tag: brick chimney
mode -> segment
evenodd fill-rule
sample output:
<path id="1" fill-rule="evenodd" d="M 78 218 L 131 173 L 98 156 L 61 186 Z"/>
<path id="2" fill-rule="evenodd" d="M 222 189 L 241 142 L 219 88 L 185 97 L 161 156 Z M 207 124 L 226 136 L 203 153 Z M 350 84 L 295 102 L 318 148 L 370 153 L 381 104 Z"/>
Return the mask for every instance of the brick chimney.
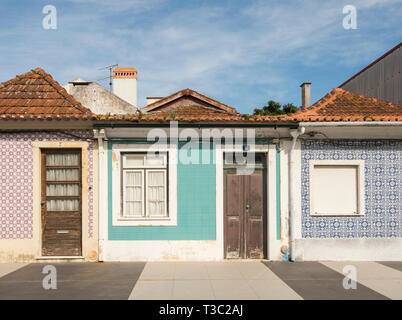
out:
<path id="1" fill-rule="evenodd" d="M 302 103 L 301 107 L 302 109 L 310 107 L 311 103 L 311 99 L 310 92 L 311 83 L 309 82 L 303 82 L 300 87 L 302 88 Z"/>
<path id="2" fill-rule="evenodd" d="M 118 67 L 113 70 L 113 93 L 129 103 L 135 107 L 138 107 L 137 96 L 137 70 L 134 68 L 122 68 Z"/>

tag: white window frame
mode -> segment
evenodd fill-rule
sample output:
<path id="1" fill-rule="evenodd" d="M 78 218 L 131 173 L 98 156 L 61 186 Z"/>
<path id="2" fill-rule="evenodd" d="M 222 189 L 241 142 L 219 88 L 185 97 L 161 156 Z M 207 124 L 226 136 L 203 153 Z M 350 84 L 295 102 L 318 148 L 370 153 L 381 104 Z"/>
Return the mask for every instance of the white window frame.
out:
<path id="1" fill-rule="evenodd" d="M 112 226 L 177 226 L 177 163 L 178 151 L 177 144 L 159 144 L 156 146 L 153 144 L 112 144 L 112 155 L 111 159 L 112 163 Z M 165 180 L 167 183 L 165 191 L 167 204 L 165 208 L 169 214 L 165 217 L 157 217 L 153 218 L 145 217 L 123 217 L 121 210 L 124 209 L 124 201 L 121 188 L 123 181 L 121 172 L 122 164 L 122 154 L 127 153 L 146 153 L 151 150 L 158 152 L 162 152 L 167 154 L 167 166 L 163 169 L 168 171 Z M 133 168 L 133 171 L 137 169 L 142 170 L 139 168 Z M 123 206 L 121 202 L 123 200 Z"/>
<path id="2" fill-rule="evenodd" d="M 123 189 L 127 188 L 126 187 L 126 174 L 124 173 L 131 172 L 139 172 L 141 173 L 142 181 L 142 185 L 143 187 L 141 196 L 143 200 L 142 201 L 142 215 L 143 217 L 145 212 L 144 195 L 144 170 L 135 169 L 131 169 L 131 168 L 123 171 L 123 176 L 122 181 L 123 179 Z M 129 217 L 131 216 L 125 216 L 124 214 L 126 211 L 126 193 L 127 192 L 123 191 L 123 210 L 122 214 L 121 219 L 141 219 L 138 217 L 133 217 L 135 216 Z"/>
<path id="3" fill-rule="evenodd" d="M 159 168 L 161 169 L 152 169 L 146 170 L 146 181 L 149 181 L 148 173 L 153 172 L 163 172 L 164 176 L 165 187 L 164 192 L 164 213 L 162 216 L 151 218 L 149 216 L 149 201 L 148 197 L 149 193 L 147 189 L 144 195 L 146 195 L 145 199 L 146 203 L 146 214 L 149 220 L 150 219 L 168 219 L 167 210 L 167 187 L 168 189 L 167 181 L 166 177 L 167 179 L 166 169 L 165 169 Z M 148 189 L 148 182 L 145 188 Z"/>
<path id="4" fill-rule="evenodd" d="M 310 184 L 309 188 L 310 196 L 310 216 L 327 216 L 340 217 L 363 216 L 365 212 L 365 177 L 364 168 L 365 160 L 310 160 L 309 165 L 309 172 Z M 316 213 L 314 206 L 314 195 L 313 188 L 315 184 L 314 181 L 314 172 L 315 166 L 335 166 L 339 167 L 346 166 L 350 167 L 351 166 L 357 167 L 357 182 L 356 184 L 358 189 L 357 192 L 357 213 Z"/>

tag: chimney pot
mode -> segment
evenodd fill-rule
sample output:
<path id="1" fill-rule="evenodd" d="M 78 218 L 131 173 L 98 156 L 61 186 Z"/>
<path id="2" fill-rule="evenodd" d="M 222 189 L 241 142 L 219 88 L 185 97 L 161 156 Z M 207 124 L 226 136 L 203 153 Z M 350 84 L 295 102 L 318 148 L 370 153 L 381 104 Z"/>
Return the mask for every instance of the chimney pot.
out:
<path id="1" fill-rule="evenodd" d="M 310 107 L 311 103 L 311 82 L 305 82 L 300 85 L 300 86 L 302 89 L 302 104 L 301 108 L 304 109 Z"/>
<path id="2" fill-rule="evenodd" d="M 134 68 L 124 68 L 118 67 L 113 70 L 113 93 L 119 97 L 126 101 L 135 107 L 138 107 L 137 98 L 137 70 Z"/>

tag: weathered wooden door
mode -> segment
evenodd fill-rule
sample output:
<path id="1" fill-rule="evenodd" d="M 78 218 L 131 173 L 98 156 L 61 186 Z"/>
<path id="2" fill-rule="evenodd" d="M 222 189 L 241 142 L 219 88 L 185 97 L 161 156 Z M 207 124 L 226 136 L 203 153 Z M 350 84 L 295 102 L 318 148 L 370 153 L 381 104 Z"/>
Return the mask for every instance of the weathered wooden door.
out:
<path id="1" fill-rule="evenodd" d="M 225 196 L 224 207 L 225 218 L 224 233 L 225 258 L 230 259 L 260 259 L 264 258 L 266 254 L 265 244 L 266 240 L 265 213 L 264 180 L 265 172 L 263 168 L 257 167 L 252 174 L 240 175 L 234 167 L 225 168 L 224 181 L 224 192 Z"/>
<path id="2" fill-rule="evenodd" d="M 77 149 L 44 149 L 41 154 L 42 168 L 42 186 L 41 190 L 42 198 L 42 256 L 79 256 L 82 254 L 81 243 L 82 224 L 81 205 L 82 193 L 81 195 L 82 185 L 81 150 Z"/>

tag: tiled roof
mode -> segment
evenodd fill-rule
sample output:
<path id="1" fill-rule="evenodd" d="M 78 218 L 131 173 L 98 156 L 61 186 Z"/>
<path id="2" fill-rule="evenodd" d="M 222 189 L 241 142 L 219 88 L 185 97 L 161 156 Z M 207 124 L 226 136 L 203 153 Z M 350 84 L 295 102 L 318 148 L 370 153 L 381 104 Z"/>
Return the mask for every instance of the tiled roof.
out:
<path id="1" fill-rule="evenodd" d="M 324 122 L 341 121 L 352 121 L 356 122 L 365 121 L 402 121 L 402 106 L 372 98 L 364 97 L 360 95 L 354 94 L 340 88 L 336 88 L 310 107 L 304 110 L 300 110 L 295 113 L 288 116 L 296 121 L 301 122 L 320 121 Z"/>
<path id="2" fill-rule="evenodd" d="M 190 97 L 217 109 L 225 112 L 230 113 L 236 114 L 237 112 L 235 108 L 231 107 L 213 99 L 202 94 L 194 90 L 188 88 L 177 92 L 171 95 L 161 99 L 141 109 L 141 111 L 145 113 L 154 112 L 159 110 L 183 97 Z"/>
<path id="3" fill-rule="evenodd" d="M 95 115 L 88 109 L 84 107 L 49 75 L 44 70 L 37 68 L 0 84 L 0 120 L 53 120 L 96 120 L 100 122 L 136 122 L 159 123 L 168 122 L 174 120 L 186 123 L 286 123 L 309 122 L 313 121 L 322 122 L 349 121 L 353 122 L 368 121 L 402 121 L 402 106 L 354 94 L 337 87 L 309 108 L 288 115 L 274 116 L 264 116 L 242 115 L 237 113 L 235 109 L 200 94 L 194 90 L 186 89 L 147 106 L 149 112 L 130 115 Z"/>
<path id="4" fill-rule="evenodd" d="M 267 123 L 290 122 L 294 121 L 290 118 L 286 119 L 278 116 L 262 116 L 246 115 L 222 113 L 218 113 L 212 114 L 213 113 L 195 114 L 155 114 L 156 113 L 148 114 L 140 114 L 138 115 L 98 115 L 97 120 L 101 122 L 120 121 L 155 123 L 163 123 L 171 121 L 177 121 L 185 123 L 258 123 Z"/>
<path id="5" fill-rule="evenodd" d="M 368 98 L 354 94 L 340 88 L 336 88 L 310 107 L 292 114 L 277 116 L 260 116 L 233 114 L 210 109 L 203 107 L 183 107 L 172 110 L 133 115 L 117 116 L 98 115 L 97 119 L 102 122 L 113 121 L 121 121 L 146 122 L 150 123 L 167 122 L 173 120 L 188 123 L 195 122 L 234 123 L 282 123 L 313 122 L 339 122 L 348 121 L 352 122 L 371 121 L 402 121 L 402 106 L 372 98 Z"/>
<path id="6" fill-rule="evenodd" d="M 86 120 L 96 117 L 89 109 L 84 107 L 72 96 L 53 79 L 50 75 L 40 68 L 37 68 L 0 84 L 0 120 L 14 119 L 15 120 L 49 120 L 53 119 L 64 120 L 76 119 L 77 120 Z"/>

